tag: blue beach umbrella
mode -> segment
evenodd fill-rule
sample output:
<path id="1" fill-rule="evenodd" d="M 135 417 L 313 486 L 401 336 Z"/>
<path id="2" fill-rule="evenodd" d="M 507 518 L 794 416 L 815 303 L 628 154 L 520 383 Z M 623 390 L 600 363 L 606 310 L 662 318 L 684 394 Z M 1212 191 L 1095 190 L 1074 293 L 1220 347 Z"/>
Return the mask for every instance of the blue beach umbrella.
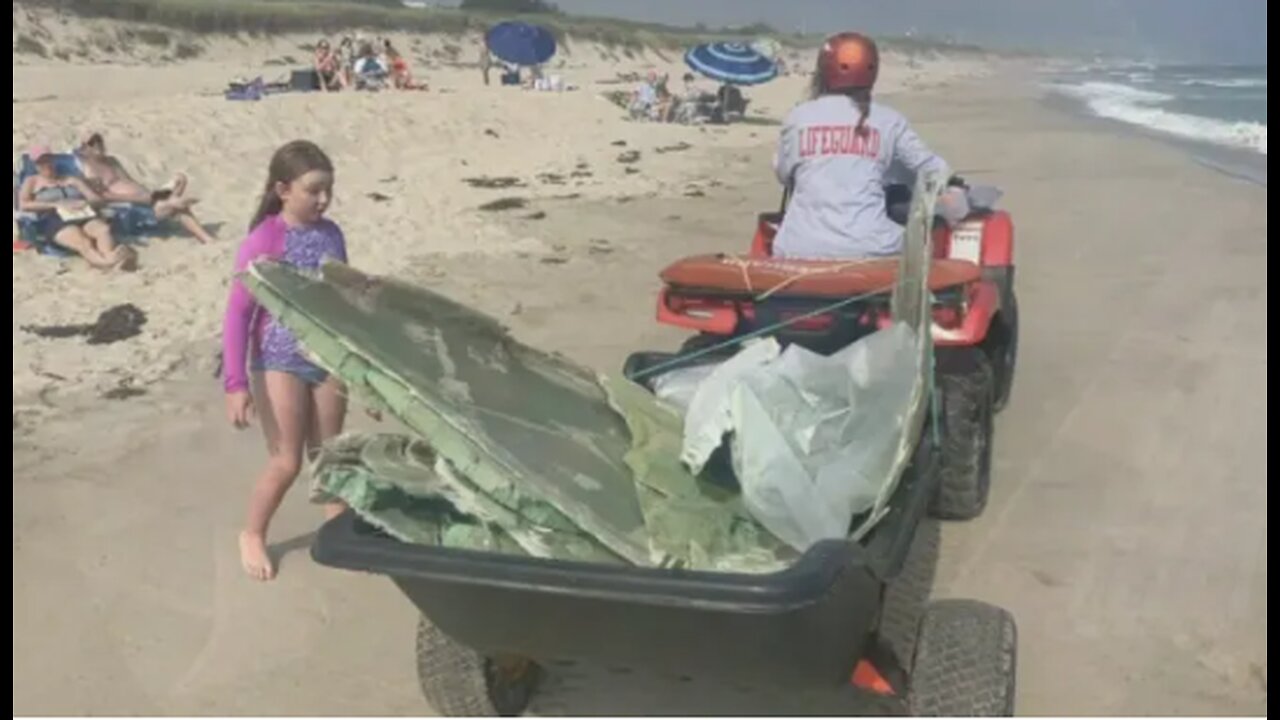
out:
<path id="1" fill-rule="evenodd" d="M 555 38 L 550 31 L 543 27 L 521 22 L 509 21 L 500 23 L 489 29 L 485 36 L 485 41 L 490 52 L 502 61 L 521 66 L 535 66 L 545 63 L 556 54 L 557 46 Z"/>
<path id="2" fill-rule="evenodd" d="M 734 85 L 754 85 L 767 82 L 775 78 L 778 73 L 777 63 L 749 45 L 737 43 L 707 43 L 692 47 L 685 54 L 686 65 L 709 78 L 717 81 Z"/>

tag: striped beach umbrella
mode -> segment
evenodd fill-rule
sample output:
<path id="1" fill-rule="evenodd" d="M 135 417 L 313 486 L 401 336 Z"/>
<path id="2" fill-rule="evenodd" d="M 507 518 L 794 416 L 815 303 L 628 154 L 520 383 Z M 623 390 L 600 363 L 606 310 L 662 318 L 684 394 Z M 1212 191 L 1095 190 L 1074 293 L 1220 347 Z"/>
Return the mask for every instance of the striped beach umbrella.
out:
<path id="1" fill-rule="evenodd" d="M 738 43 L 707 43 L 692 47 L 685 54 L 686 64 L 692 69 L 713 80 L 734 85 L 754 85 L 767 82 L 775 78 L 778 73 L 777 63 L 749 45 Z"/>

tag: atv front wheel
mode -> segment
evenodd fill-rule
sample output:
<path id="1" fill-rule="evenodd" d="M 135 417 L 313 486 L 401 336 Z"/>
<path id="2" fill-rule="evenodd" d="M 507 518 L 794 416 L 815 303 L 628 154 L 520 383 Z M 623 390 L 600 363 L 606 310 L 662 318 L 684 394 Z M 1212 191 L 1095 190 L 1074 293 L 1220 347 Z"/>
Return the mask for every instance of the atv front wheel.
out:
<path id="1" fill-rule="evenodd" d="M 941 446 L 938 489 L 931 506 L 931 514 L 936 518 L 950 520 L 968 520 L 979 516 L 985 508 L 989 496 L 995 395 L 993 368 L 987 354 L 976 348 L 941 349 L 937 356 L 937 391 L 941 405 Z"/>
<path id="2" fill-rule="evenodd" d="M 536 690 L 541 672 L 536 664 L 526 659 L 490 659 L 451 639 L 425 617 L 420 617 L 417 635 L 417 666 L 420 685 L 424 696 L 434 711 L 445 717 L 512 717 L 521 715 L 527 708 Z"/>
<path id="3" fill-rule="evenodd" d="M 1016 370 L 1019 334 L 1018 304 L 1016 296 L 1011 290 L 1007 293 L 986 341 L 983 346 L 992 364 L 995 378 L 993 410 L 998 413 L 1008 405 L 1011 396 Z"/>
<path id="4" fill-rule="evenodd" d="M 908 707 L 913 716 L 987 717 L 1011 717 L 1014 712 L 1016 689 L 1017 633 L 1015 621 L 1007 611 L 981 602 L 962 600 L 945 600 L 932 603 L 922 618 L 909 682 Z"/>

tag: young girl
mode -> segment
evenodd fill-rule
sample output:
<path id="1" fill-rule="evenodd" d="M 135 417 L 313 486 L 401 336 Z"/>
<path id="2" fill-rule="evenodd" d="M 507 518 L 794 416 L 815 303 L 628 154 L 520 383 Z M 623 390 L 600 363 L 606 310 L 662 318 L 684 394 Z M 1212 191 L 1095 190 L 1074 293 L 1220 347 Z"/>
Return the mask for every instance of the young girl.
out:
<path id="1" fill-rule="evenodd" d="M 341 432 L 346 412 L 345 393 L 337 381 L 304 357 L 294 336 L 265 312 L 261 312 L 238 277 L 254 260 L 269 259 L 313 272 L 327 260 L 347 262 L 344 236 L 337 225 L 323 217 L 332 199 L 334 170 L 330 159 L 313 143 L 297 140 L 278 149 L 270 163 L 267 182 L 249 234 L 238 251 L 224 326 L 224 381 L 228 419 L 238 430 L 247 427 L 256 408 L 267 443 L 269 458 L 252 491 L 245 527 L 238 538 L 242 565 L 251 578 L 270 581 L 276 572 L 265 542 L 269 524 L 284 495 L 301 470 L 305 450 L 313 449 Z M 344 509 L 340 506 L 328 506 L 325 515 L 332 518 Z M 247 370 L 253 373 L 252 394 Z"/>

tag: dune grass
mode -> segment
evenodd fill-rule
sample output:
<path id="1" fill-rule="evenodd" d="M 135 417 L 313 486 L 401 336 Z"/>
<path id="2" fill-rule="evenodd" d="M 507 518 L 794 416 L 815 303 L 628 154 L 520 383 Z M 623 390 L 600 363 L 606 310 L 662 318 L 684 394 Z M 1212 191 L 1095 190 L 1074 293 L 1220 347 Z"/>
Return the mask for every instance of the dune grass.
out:
<path id="1" fill-rule="evenodd" d="M 793 49 L 814 47 L 820 37 L 781 32 L 764 24 L 718 30 L 700 26 L 690 28 L 606 18 L 547 13 L 523 17 L 443 8 L 417 9 L 404 7 L 398 0 L 22 0 L 14 5 L 52 9 L 76 16 L 155 26 L 200 35 L 268 35 L 284 33 L 334 34 L 359 29 L 400 33 L 432 33 L 458 36 L 481 32 L 498 19 L 526 19 L 549 28 L 560 41 L 595 42 L 629 56 L 641 50 L 673 51 L 704 41 L 770 37 Z M 884 48 L 912 55 L 986 53 L 985 49 L 924 38 L 880 38 Z M 20 38 L 20 52 L 41 54 L 35 43 Z"/>
<path id="2" fill-rule="evenodd" d="M 54 9 L 77 16 L 149 24 L 197 34 L 224 34 L 331 33 L 356 28 L 383 31 L 459 35 L 482 31 L 500 17 L 493 14 L 445 9 L 410 9 L 396 3 L 313 0 L 28 0 L 20 4 Z M 545 26 L 559 36 L 620 48 L 676 48 L 704 40 L 737 37 L 733 31 L 716 32 L 602 18 L 579 17 L 560 14 L 542 14 L 525 18 Z"/>

